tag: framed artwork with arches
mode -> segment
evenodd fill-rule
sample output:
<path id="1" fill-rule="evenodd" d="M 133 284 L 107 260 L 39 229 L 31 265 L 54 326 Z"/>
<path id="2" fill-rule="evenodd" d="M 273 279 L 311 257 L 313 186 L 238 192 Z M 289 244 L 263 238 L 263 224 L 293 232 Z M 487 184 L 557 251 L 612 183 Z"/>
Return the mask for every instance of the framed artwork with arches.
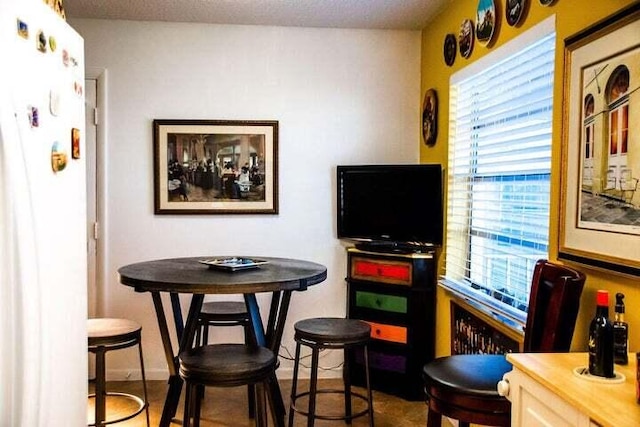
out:
<path id="1" fill-rule="evenodd" d="M 559 238 L 559 258 L 586 264 L 594 267 L 640 277 L 640 129 L 632 123 L 640 123 L 640 38 L 640 3 L 637 2 L 565 40 L 563 133 Z"/>

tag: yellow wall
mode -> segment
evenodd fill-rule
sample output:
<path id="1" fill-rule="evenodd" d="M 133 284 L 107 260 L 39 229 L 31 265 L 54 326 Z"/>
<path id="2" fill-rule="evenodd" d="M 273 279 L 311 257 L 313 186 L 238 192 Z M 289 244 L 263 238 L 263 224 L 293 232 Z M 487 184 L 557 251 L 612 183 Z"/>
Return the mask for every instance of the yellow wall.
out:
<path id="1" fill-rule="evenodd" d="M 491 47 L 480 46 L 476 41 L 471 57 L 465 60 L 458 53 L 454 65 L 448 68 L 443 59 L 443 41 L 447 33 L 457 34 L 461 23 L 466 17 L 475 21 L 478 0 L 452 0 L 442 12 L 426 26 L 422 33 L 421 94 L 434 87 L 438 96 L 438 136 L 435 146 L 429 148 L 421 142 L 420 155 L 422 163 L 442 163 L 446 169 L 448 132 L 447 125 L 449 110 L 448 82 L 451 74 L 465 67 L 553 14 L 556 18 L 556 57 L 553 126 L 551 216 L 550 227 L 549 258 L 557 261 L 560 188 L 560 170 L 563 81 L 562 76 L 564 64 L 563 55 L 564 39 L 634 2 L 630 0 L 556 0 L 552 6 L 541 6 L 538 0 L 529 0 L 529 9 L 518 27 L 509 27 L 504 18 L 505 0 L 495 0 L 497 9 L 496 15 L 500 17 Z M 580 265 L 575 266 L 587 275 L 587 279 L 572 345 L 572 351 L 586 351 L 586 345 L 589 322 L 595 311 L 595 290 L 604 288 L 610 292 L 610 315 L 613 316 L 613 295 L 617 292 L 625 293 L 626 315 L 630 332 L 630 351 L 640 351 L 640 312 L 637 308 L 640 304 L 640 280 L 635 280 L 611 273 L 605 273 Z M 438 356 L 450 353 L 450 338 L 449 295 L 440 288 L 438 292 L 437 335 L 436 352 Z M 443 271 L 444 252 L 440 258 L 440 271 Z"/>

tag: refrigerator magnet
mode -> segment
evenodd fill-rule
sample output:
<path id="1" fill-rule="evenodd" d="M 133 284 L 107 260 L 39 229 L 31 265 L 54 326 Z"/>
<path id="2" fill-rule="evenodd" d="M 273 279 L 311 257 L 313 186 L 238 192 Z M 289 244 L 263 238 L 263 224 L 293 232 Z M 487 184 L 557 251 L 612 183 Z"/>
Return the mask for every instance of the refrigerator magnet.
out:
<path id="1" fill-rule="evenodd" d="M 17 21 L 17 32 L 19 36 L 25 39 L 28 39 L 29 35 L 28 27 L 27 23 L 18 18 Z"/>
<path id="2" fill-rule="evenodd" d="M 55 37 L 54 36 L 50 36 L 49 39 L 49 47 L 51 51 L 51 52 L 55 52 L 57 48 L 57 42 Z"/>
<path id="3" fill-rule="evenodd" d="M 64 170 L 67 164 L 67 154 L 61 148 L 59 142 L 54 142 L 52 146 L 51 155 L 51 164 L 53 172 L 56 173 Z"/>
<path id="4" fill-rule="evenodd" d="M 49 101 L 50 113 L 54 116 L 58 116 L 60 111 L 60 93 L 56 90 L 51 90 L 50 93 L 50 103 Z"/>
<path id="5" fill-rule="evenodd" d="M 45 53 L 47 52 L 47 39 L 43 31 L 41 29 L 37 34 L 36 40 L 37 48 L 40 52 Z"/>
<path id="6" fill-rule="evenodd" d="M 35 128 L 39 127 L 39 114 L 38 109 L 37 107 L 29 106 L 27 110 L 28 112 L 28 116 L 31 128 Z"/>
<path id="7" fill-rule="evenodd" d="M 80 159 L 80 130 L 76 128 L 72 128 L 71 133 L 72 158 L 75 159 Z"/>
<path id="8" fill-rule="evenodd" d="M 63 65 L 66 67 L 70 66 L 69 65 L 69 54 L 67 50 L 63 48 L 62 53 L 62 57 Z"/>

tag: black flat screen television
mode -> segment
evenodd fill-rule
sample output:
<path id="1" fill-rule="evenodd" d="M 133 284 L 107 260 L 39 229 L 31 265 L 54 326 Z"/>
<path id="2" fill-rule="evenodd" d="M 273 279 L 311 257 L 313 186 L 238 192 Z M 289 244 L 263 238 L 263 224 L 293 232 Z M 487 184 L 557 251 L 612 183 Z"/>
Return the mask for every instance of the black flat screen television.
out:
<path id="1" fill-rule="evenodd" d="M 337 238 L 354 240 L 369 249 L 411 251 L 426 247 L 441 246 L 443 237 L 443 180 L 441 164 L 416 164 L 412 165 L 346 165 L 337 167 Z"/>

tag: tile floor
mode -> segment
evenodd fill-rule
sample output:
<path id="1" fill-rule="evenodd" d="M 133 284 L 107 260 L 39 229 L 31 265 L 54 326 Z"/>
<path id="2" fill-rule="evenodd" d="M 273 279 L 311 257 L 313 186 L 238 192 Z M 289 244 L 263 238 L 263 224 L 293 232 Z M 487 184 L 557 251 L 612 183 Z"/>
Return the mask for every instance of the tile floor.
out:
<path id="1" fill-rule="evenodd" d="M 249 427 L 254 425 L 247 415 L 246 388 L 241 386 L 236 388 L 207 388 L 203 407 L 201 427 Z M 374 415 L 376 427 L 410 427 L 426 425 L 426 404 L 422 401 L 407 401 L 398 397 L 374 391 Z M 150 405 L 150 418 L 151 426 L 157 426 L 161 415 L 166 389 L 166 381 L 148 381 L 148 386 Z M 322 394 L 318 403 L 318 410 L 333 411 L 342 407 L 341 395 Z M 141 386 L 140 382 L 131 381 L 129 382 L 111 382 L 107 385 L 109 390 L 129 392 L 136 394 L 140 392 Z M 138 427 L 147 426 L 144 412 L 133 419 L 115 425 L 123 427 Z M 333 421 L 317 420 L 316 427 L 347 425 L 340 421 Z M 341 385 L 341 380 L 323 379 L 319 385 L 326 387 L 337 387 Z M 291 381 L 281 381 L 282 391 L 287 406 Z M 127 410 L 126 405 L 108 404 L 108 414 L 112 414 L 116 411 Z M 368 426 L 368 420 L 366 416 L 353 421 L 353 427 Z M 177 416 L 171 426 L 180 426 L 183 406 L 181 401 Z M 306 426 L 306 418 L 296 414 L 294 426 Z M 93 401 L 89 400 L 88 419 L 93 421 Z M 359 401 L 354 399 L 354 409 L 358 410 Z M 365 392 L 356 387 L 356 391 Z"/>

